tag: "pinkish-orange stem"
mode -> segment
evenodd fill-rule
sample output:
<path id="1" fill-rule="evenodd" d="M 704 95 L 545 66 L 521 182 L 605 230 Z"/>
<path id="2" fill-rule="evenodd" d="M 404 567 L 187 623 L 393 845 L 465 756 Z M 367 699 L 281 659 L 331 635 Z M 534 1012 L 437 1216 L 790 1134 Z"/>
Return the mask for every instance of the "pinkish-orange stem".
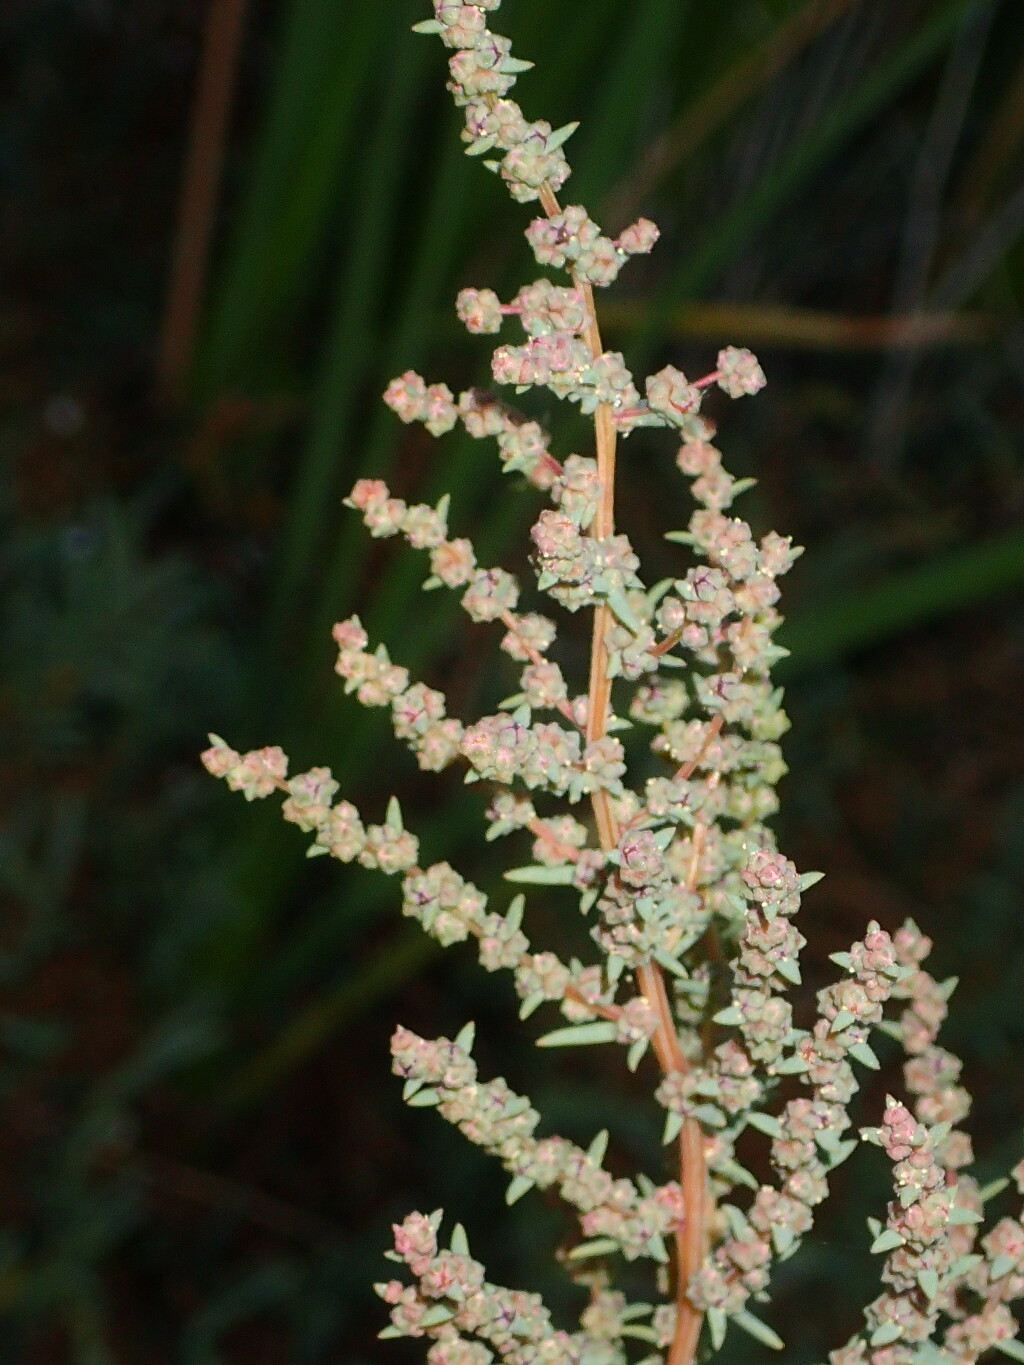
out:
<path id="1" fill-rule="evenodd" d="M 707 1183 L 703 1139 L 699 1124 L 690 1118 L 684 1122 L 679 1138 L 680 1178 L 685 1212 L 676 1233 L 676 1288 L 677 1322 L 666 1365 L 692 1365 L 701 1328 L 702 1315 L 687 1296 L 687 1285 L 704 1257 Z M 592 629 L 586 735 L 588 743 L 604 737 L 607 728 L 610 694 L 606 638 L 611 621 L 609 608 L 602 604 L 595 609 Z M 637 971 L 638 986 L 656 1012 L 659 1027 L 651 1042 L 664 1073 L 687 1071 L 671 1010 L 662 969 L 652 961 Z M 614 509 L 616 430 L 610 405 L 598 404 L 594 416 L 596 457 L 601 497 L 590 534 L 600 540 L 614 535 Z M 617 845 L 619 832 L 607 791 L 595 792 L 592 801 L 601 847 L 607 851 Z M 583 334 L 595 359 L 604 352 L 590 282 L 573 279 L 585 302 L 588 320 Z M 554 192 L 546 184 L 540 191 L 541 204 L 550 218 L 561 210 Z"/>

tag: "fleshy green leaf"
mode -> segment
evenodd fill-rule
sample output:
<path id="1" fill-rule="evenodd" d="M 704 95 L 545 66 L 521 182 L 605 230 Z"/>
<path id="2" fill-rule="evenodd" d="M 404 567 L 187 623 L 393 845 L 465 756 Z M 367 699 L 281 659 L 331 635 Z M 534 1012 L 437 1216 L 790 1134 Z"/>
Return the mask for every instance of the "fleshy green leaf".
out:
<path id="1" fill-rule="evenodd" d="M 652 956 L 663 968 L 681 980 L 689 980 L 689 975 L 680 962 L 670 954 L 660 949 L 654 949 Z"/>
<path id="2" fill-rule="evenodd" d="M 743 1016 L 738 1006 L 734 1005 L 730 1005 L 717 1012 L 713 1017 L 713 1022 L 726 1026 L 739 1026 L 743 1021 Z"/>
<path id="3" fill-rule="evenodd" d="M 619 1243 L 609 1237 L 603 1237 L 579 1244 L 568 1253 L 569 1259 L 579 1260 L 613 1253 L 619 1249 Z"/>
<path id="4" fill-rule="evenodd" d="M 880 1069 L 880 1063 L 874 1052 L 866 1042 L 857 1042 L 848 1048 L 849 1055 L 866 1067 L 876 1071 Z"/>
<path id="5" fill-rule="evenodd" d="M 669 1111 L 666 1116 L 662 1139 L 663 1144 L 667 1144 L 675 1139 L 681 1131 L 683 1124 L 683 1116 L 674 1111 Z"/>
<path id="6" fill-rule="evenodd" d="M 647 1342 L 653 1345 L 657 1345 L 659 1340 L 658 1334 L 651 1328 L 638 1325 L 625 1325 L 619 1330 L 622 1337 L 640 1340 Z"/>
<path id="7" fill-rule="evenodd" d="M 438 1326 L 450 1321 L 455 1316 L 451 1309 L 442 1304 L 437 1304 L 427 1309 L 423 1316 L 419 1321 L 419 1325 L 426 1328 Z"/>
<path id="8" fill-rule="evenodd" d="M 802 978 L 798 964 L 796 960 L 792 958 L 783 958 L 782 960 L 774 964 L 777 972 L 785 979 L 795 985 L 802 985 Z"/>
<path id="9" fill-rule="evenodd" d="M 694 1108 L 691 1112 L 693 1117 L 707 1126 L 716 1128 L 724 1126 L 726 1121 L 724 1113 L 717 1106 L 710 1104 L 702 1104 Z"/>
<path id="10" fill-rule="evenodd" d="M 710 1308 L 707 1313 L 707 1321 L 714 1348 L 719 1351 L 724 1341 L 727 1327 L 727 1319 L 725 1313 L 719 1308 Z"/>
<path id="11" fill-rule="evenodd" d="M 832 1151 L 829 1165 L 829 1169 L 833 1170 L 847 1160 L 853 1153 L 858 1145 L 856 1139 L 852 1139 L 839 1143 Z"/>
<path id="12" fill-rule="evenodd" d="M 514 1204 L 534 1186 L 535 1182 L 524 1176 L 519 1175 L 513 1178 L 506 1190 L 505 1199 L 506 1204 L 510 1206 Z"/>
<path id="13" fill-rule="evenodd" d="M 800 1056 L 795 1054 L 774 1064 L 774 1072 L 779 1075 L 798 1074 L 806 1072 L 809 1068 L 809 1064 Z"/>
<path id="14" fill-rule="evenodd" d="M 774 1350 L 784 1350 L 784 1342 L 769 1326 L 756 1317 L 745 1310 L 741 1310 L 731 1315 L 733 1322 L 744 1331 L 763 1344 Z"/>
<path id="15" fill-rule="evenodd" d="M 983 1220 L 981 1215 L 969 1209 L 961 1207 L 956 1207 L 950 1212 L 948 1223 L 952 1225 L 964 1225 L 981 1223 Z"/>
<path id="16" fill-rule="evenodd" d="M 512 930 L 517 930 L 521 927 L 525 905 L 525 898 L 521 893 L 516 895 L 510 903 L 505 918 L 507 927 Z"/>
<path id="17" fill-rule="evenodd" d="M 543 1003 L 546 997 L 541 989 L 533 992 L 524 999 L 519 1010 L 519 1019 L 525 1020 Z"/>
<path id="18" fill-rule="evenodd" d="M 615 589 L 607 594 L 606 599 L 608 606 L 614 614 L 627 628 L 635 633 L 641 629 L 643 624 L 635 613 L 622 589 Z"/>
<path id="19" fill-rule="evenodd" d="M 747 1117 L 747 1123 L 761 1132 L 773 1138 L 781 1139 L 784 1135 L 782 1126 L 775 1116 L 760 1112 L 751 1112 Z"/>
<path id="20" fill-rule="evenodd" d="M 902 1334 L 902 1329 L 899 1324 L 892 1322 L 886 1322 L 879 1326 L 872 1334 L 870 1338 L 870 1346 L 879 1347 L 887 1345 L 899 1339 Z"/>
<path id="21" fill-rule="evenodd" d="M 587 1154 L 590 1160 L 596 1165 L 600 1165 L 604 1158 L 608 1142 L 609 1134 L 607 1129 L 603 1129 L 594 1137 L 587 1150 Z"/>
<path id="22" fill-rule="evenodd" d="M 649 1040 L 645 1037 L 634 1042 L 629 1048 L 627 1054 L 627 1068 L 631 1073 L 636 1071 L 640 1063 L 647 1051 L 649 1046 Z"/>
<path id="23" fill-rule="evenodd" d="M 574 871 L 572 864 L 561 866 L 549 866 L 538 864 L 511 869 L 504 873 L 504 879 L 514 883 L 546 885 L 571 885 Z"/>
<path id="24" fill-rule="evenodd" d="M 573 134 L 579 126 L 579 121 L 566 124 L 552 132 L 545 141 L 545 152 L 550 152 L 562 146 Z"/>
<path id="25" fill-rule="evenodd" d="M 940 1283 L 938 1273 L 933 1269 L 921 1269 L 917 1275 L 917 1281 L 921 1289 L 930 1303 L 938 1295 Z"/>
<path id="26" fill-rule="evenodd" d="M 411 1107 L 429 1107 L 436 1106 L 439 1102 L 440 1097 L 437 1090 L 430 1088 L 420 1090 L 410 1097 L 407 1102 Z"/>
<path id="27" fill-rule="evenodd" d="M 1010 1182 L 1008 1178 L 1003 1177 L 992 1181 L 983 1186 L 979 1192 L 979 1197 L 982 1203 L 986 1203 L 1007 1188 Z"/>
<path id="28" fill-rule="evenodd" d="M 617 1031 L 615 1023 L 611 1021 L 601 1020 L 557 1029 L 537 1039 L 537 1047 L 566 1047 L 597 1044 L 609 1042 L 615 1039 Z"/>

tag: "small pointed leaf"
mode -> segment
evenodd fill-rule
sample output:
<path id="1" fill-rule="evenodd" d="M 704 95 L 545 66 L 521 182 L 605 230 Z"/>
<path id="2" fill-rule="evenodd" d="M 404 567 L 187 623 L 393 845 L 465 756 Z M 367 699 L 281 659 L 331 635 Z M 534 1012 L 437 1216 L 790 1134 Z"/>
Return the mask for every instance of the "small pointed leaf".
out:
<path id="1" fill-rule="evenodd" d="M 1007 1188 L 1009 1184 L 1009 1179 L 1004 1177 L 994 1180 L 983 1186 L 979 1192 L 979 1197 L 984 1204 Z"/>
<path id="2" fill-rule="evenodd" d="M 609 1254 L 618 1250 L 620 1245 L 611 1237 L 603 1237 L 579 1244 L 568 1253 L 569 1259 L 577 1260 Z"/>
<path id="3" fill-rule="evenodd" d="M 917 1275 L 917 1281 L 930 1304 L 934 1300 L 939 1291 L 939 1274 L 933 1269 L 921 1269 Z"/>
<path id="4" fill-rule="evenodd" d="M 636 615 L 625 594 L 620 588 L 608 593 L 606 599 L 608 606 L 617 618 L 630 630 L 636 633 L 641 630 L 643 624 Z"/>
<path id="5" fill-rule="evenodd" d="M 533 1187 L 535 1182 L 524 1176 L 519 1175 L 513 1178 L 506 1190 L 505 1197 L 506 1204 L 510 1206 L 515 1203 Z"/>
<path id="6" fill-rule="evenodd" d="M 881 1347 L 890 1344 L 899 1339 L 902 1334 L 902 1328 L 898 1323 L 886 1322 L 879 1326 L 872 1334 L 870 1338 L 870 1346 L 875 1347 Z"/>
<path id="7" fill-rule="evenodd" d="M 571 885 L 574 872 L 573 865 L 553 866 L 538 864 L 510 869 L 504 873 L 505 880 L 515 883 L 545 885 Z"/>
<path id="8" fill-rule="evenodd" d="M 537 1047 L 547 1047 L 576 1046 L 598 1044 L 613 1041 L 617 1032 L 614 1022 L 603 1020 L 557 1029 L 537 1039 Z"/>
<path id="9" fill-rule="evenodd" d="M 579 121 L 564 125 L 550 134 L 545 141 L 545 151 L 550 153 L 563 145 L 573 134 L 579 126 Z"/>
<path id="10" fill-rule="evenodd" d="M 598 1166 L 602 1163 L 607 1147 L 609 1134 L 607 1129 L 603 1129 L 594 1137 L 587 1150 L 587 1154 L 591 1162 Z"/>
<path id="11" fill-rule="evenodd" d="M 627 1054 L 627 1068 L 632 1074 L 636 1071 L 640 1063 L 647 1051 L 649 1044 L 649 1040 L 645 1037 L 635 1041 L 629 1048 Z"/>
<path id="12" fill-rule="evenodd" d="M 429 1107 L 436 1106 L 439 1102 L 440 1097 L 437 1090 L 431 1088 L 427 1089 L 421 1089 L 411 1096 L 407 1102 L 412 1107 Z"/>
<path id="13" fill-rule="evenodd" d="M 784 1342 L 769 1326 L 756 1317 L 745 1310 L 732 1314 L 732 1320 L 736 1325 L 763 1344 L 774 1350 L 784 1350 Z"/>
<path id="14" fill-rule="evenodd" d="M 730 1026 L 739 1026 L 743 1021 L 743 1016 L 738 1006 L 734 1005 L 730 1005 L 717 1012 L 713 1017 L 713 1022 L 721 1025 Z"/>
<path id="15" fill-rule="evenodd" d="M 794 958 L 784 958 L 775 964 L 775 970 L 785 979 L 795 985 L 802 985 L 802 979 L 798 963 Z"/>
<path id="16" fill-rule="evenodd" d="M 545 996 L 543 990 L 538 990 L 533 992 L 525 998 L 519 1009 L 519 1016 L 522 1021 L 526 1019 L 545 1001 Z"/>
<path id="17" fill-rule="evenodd" d="M 964 1225 L 981 1223 L 983 1220 L 981 1215 L 969 1209 L 961 1207 L 955 1207 L 951 1212 L 949 1216 L 948 1223 L 952 1225 Z"/>
<path id="18" fill-rule="evenodd" d="M 773 1138 L 781 1139 L 784 1135 L 783 1130 L 778 1118 L 769 1114 L 758 1112 L 751 1112 L 747 1117 L 748 1124 L 761 1132 Z"/>
<path id="19" fill-rule="evenodd" d="M 507 926 L 512 930 L 517 930 L 521 927 L 525 905 L 525 896 L 521 893 L 516 895 L 510 903 L 505 917 Z"/>
<path id="20" fill-rule="evenodd" d="M 719 1350 L 724 1342 L 727 1326 L 727 1319 L 725 1313 L 719 1308 L 709 1308 L 707 1315 L 708 1325 L 715 1350 Z"/>
<path id="21" fill-rule="evenodd" d="M 869 1044 L 865 1042 L 857 1042 L 848 1048 L 849 1055 L 862 1064 L 872 1070 L 880 1070 L 879 1060 Z"/>

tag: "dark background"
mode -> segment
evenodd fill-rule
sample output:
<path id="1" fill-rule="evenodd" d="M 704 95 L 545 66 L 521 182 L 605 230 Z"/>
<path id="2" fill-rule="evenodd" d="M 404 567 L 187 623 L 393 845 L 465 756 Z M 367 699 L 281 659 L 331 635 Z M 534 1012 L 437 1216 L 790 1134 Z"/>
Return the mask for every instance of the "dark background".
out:
<path id="1" fill-rule="evenodd" d="M 466 719 L 510 690 L 511 668 L 440 593 L 421 599 L 422 560 L 395 542 L 371 544 L 338 501 L 358 473 L 381 475 L 417 501 L 453 490 L 453 527 L 476 538 L 483 559 L 519 569 L 535 496 L 501 479 L 490 447 L 403 428 L 378 400 L 388 378 L 411 365 L 458 388 L 485 375 L 487 345 L 459 333 L 450 304 L 461 284 L 513 290 L 534 270 L 519 231 L 528 217 L 459 147 L 439 43 L 407 32 L 428 8 L 408 0 L 9 0 L 0 10 L 0 443 L 0 887 L 5 909 L 0 947 L 0 1359 L 13 1365 L 293 1365 L 423 1359 L 422 1349 L 374 1342 L 384 1314 L 370 1293 L 392 1218 L 445 1203 L 497 1280 L 567 1296 L 550 1256 L 569 1224 L 536 1194 L 507 1212 L 500 1173 L 432 1114 L 402 1110 L 386 1044 L 395 1020 L 434 1034 L 477 1019 L 482 1069 L 532 1093 L 552 1127 L 585 1140 L 607 1123 L 615 1169 L 662 1168 L 648 1073 L 624 1078 L 608 1054 L 539 1057 L 515 1020 L 510 982 L 484 976 L 465 947 L 440 956 L 398 914 L 395 882 L 303 858 L 307 837 L 207 778 L 196 758 L 211 728 L 239 747 L 279 741 L 299 768 L 325 762 L 372 820 L 394 789 L 426 849 L 490 888 L 500 870 L 479 845 L 478 799 L 457 781 L 426 777 L 333 677 L 329 625 L 353 610 Z M 580 121 L 565 200 L 585 202 L 612 232 L 643 211 L 665 235 L 602 301 L 606 336 L 637 370 L 671 362 L 701 374 L 726 342 L 755 348 L 771 382 L 756 400 L 717 406 L 729 468 L 759 478 L 741 513 L 808 546 L 787 586 L 789 734 L 779 838 L 799 866 L 828 872 L 805 906 L 810 993 L 871 916 L 891 928 L 911 913 L 936 940 L 935 972 L 962 977 L 943 1042 L 964 1054 L 982 1175 L 1019 1158 L 1024 826 L 1022 419 L 1024 412 L 1024 11 L 1017 0 L 630 0 L 509 0 L 492 22 L 538 65 L 516 88 L 528 116 Z M 819 1241 L 781 1269 L 772 1320 L 802 1362 L 843 1341 L 874 1288 L 864 1217 L 885 1207 L 882 1160 L 865 1153 L 846 1167 Z M 690 513 L 665 436 L 624 445 L 620 512 L 654 579 L 680 561 L 659 536 Z M 538 938 L 567 941 L 563 903 L 532 896 Z M 856 1117 L 870 1122 L 898 1073 L 889 1054 Z M 586 432 L 540 404 L 566 451 Z"/>

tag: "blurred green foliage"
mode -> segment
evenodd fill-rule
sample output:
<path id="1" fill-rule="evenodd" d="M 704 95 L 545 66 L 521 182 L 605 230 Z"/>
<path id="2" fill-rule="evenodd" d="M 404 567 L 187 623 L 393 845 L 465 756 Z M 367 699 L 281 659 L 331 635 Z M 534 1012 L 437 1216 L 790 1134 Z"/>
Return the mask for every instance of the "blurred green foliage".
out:
<path id="1" fill-rule="evenodd" d="M 323 761 L 370 812 L 394 786 L 427 848 L 488 886 L 473 796 L 418 773 L 378 721 L 344 702 L 331 671 L 330 622 L 355 609 L 406 665 L 449 691 L 463 716 L 509 690 L 483 639 L 437 596 L 421 599 L 414 556 L 366 543 L 338 501 L 355 476 L 372 471 L 419 500 L 453 490 L 453 515 L 494 559 L 524 568 L 519 536 L 534 507 L 472 442 L 402 429 L 376 397 L 407 366 L 462 384 L 481 382 L 480 351 L 453 325 L 451 299 L 463 283 L 514 289 L 529 268 L 518 209 L 460 150 L 436 50 L 407 31 L 423 7 L 283 0 L 250 10 L 207 304 L 183 408 L 163 411 L 149 397 L 204 4 L 13 3 L 0 16 L 6 94 L 0 107 L 0 231 L 8 279 L 0 299 L 0 750 L 2 754 L 0 1083 L 5 1101 L 0 1252 L 0 1360 L 23 1362 L 322 1362 L 382 1360 L 370 1293 L 389 1217 L 444 1201 L 465 1220 L 496 1276 L 537 1288 L 562 1225 L 555 1210 L 524 1203 L 507 1219 L 492 1172 L 440 1125 L 406 1123 L 386 1074 L 386 1037 L 394 1018 L 437 1032 L 476 1016 L 492 1068 L 536 1092 L 553 1124 L 583 1139 L 606 1123 L 617 1151 L 657 1166 L 658 1146 L 627 1079 L 540 1057 L 509 1028 L 510 992 L 395 925 L 389 887 L 360 872 L 307 863 L 303 838 L 263 808 L 238 810 L 197 768 L 207 728 L 238 744 L 281 742 L 300 766 Z M 754 344 L 773 382 L 723 430 L 731 464 L 761 481 L 744 513 L 809 545 L 792 587 L 786 671 L 794 721 L 781 837 L 800 865 L 826 868 L 811 934 L 820 962 L 874 914 L 890 924 L 913 912 L 964 979 L 950 1041 L 967 1056 L 981 1157 L 1016 1151 L 1022 1104 L 1004 1081 L 1021 1038 L 1020 852 L 1024 845 L 1021 707 L 1024 298 L 1024 14 L 1014 0 L 635 0 L 506 0 L 500 24 L 538 67 L 520 86 L 529 115 L 580 121 L 569 189 L 615 229 L 641 210 L 664 228 L 657 252 L 616 289 L 606 333 L 630 360 L 701 368 L 720 343 Z M 885 1199 L 880 1172 L 856 1169 L 818 1250 L 789 1263 L 778 1310 L 797 1361 L 820 1358 L 868 1293 L 864 1198 Z M 671 467 L 636 435 L 624 453 L 623 519 L 654 572 L 675 562 L 659 531 L 680 494 Z M 942 345 L 844 347 L 850 318 L 958 311 Z M 757 336 L 720 334 L 698 325 L 701 303 L 751 305 Z M 780 308 L 813 310 L 841 340 L 828 351 L 779 329 Z M 555 901 L 537 907 L 554 939 L 572 940 Z M 584 433 L 554 425 L 566 449 Z"/>

